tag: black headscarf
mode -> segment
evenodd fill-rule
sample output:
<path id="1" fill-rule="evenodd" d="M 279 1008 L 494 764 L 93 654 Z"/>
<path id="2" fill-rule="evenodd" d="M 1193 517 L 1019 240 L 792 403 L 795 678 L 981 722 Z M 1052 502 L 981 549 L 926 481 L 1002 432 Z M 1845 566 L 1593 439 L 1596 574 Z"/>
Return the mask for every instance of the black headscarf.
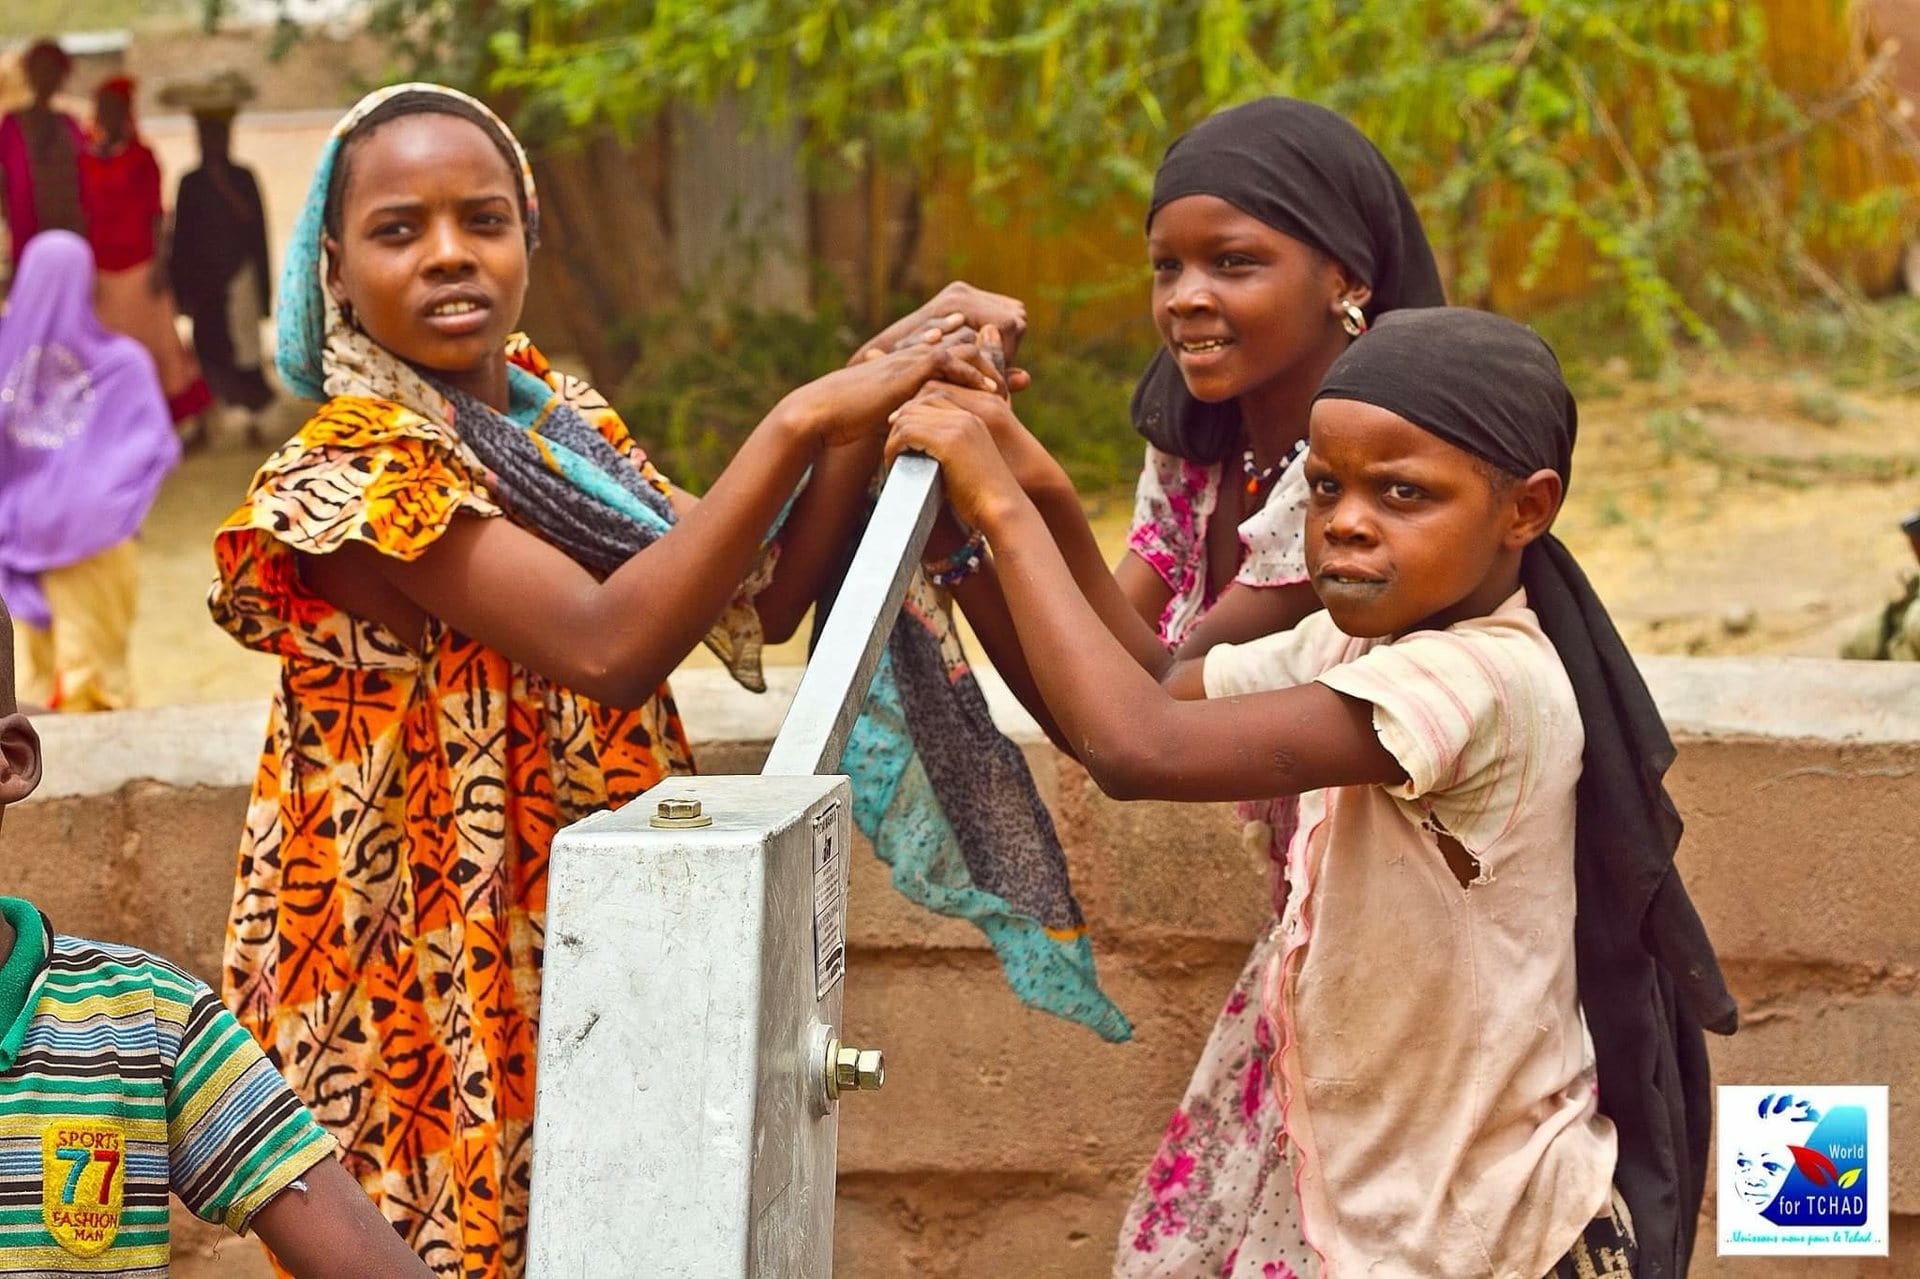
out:
<path id="1" fill-rule="evenodd" d="M 1217 113 L 1171 143 L 1157 172 L 1146 224 L 1168 202 L 1195 194 L 1214 195 L 1282 233 L 1315 247 L 1371 286 L 1372 295 L 1364 310 L 1369 320 L 1398 308 L 1443 306 L 1445 300 L 1433 255 L 1410 197 L 1393 168 L 1372 142 L 1343 117 L 1316 104 L 1271 96 Z M 1133 392 L 1132 413 L 1135 428 L 1160 450 L 1203 463 L 1219 462 L 1232 449 L 1240 431 L 1240 412 L 1236 403 L 1207 404 L 1192 397 L 1172 357 L 1162 348 L 1150 362 Z"/>
<path id="2" fill-rule="evenodd" d="M 1662 780 L 1676 753 L 1655 705 L 1602 603 L 1565 545 L 1549 533 L 1529 545 L 1522 559 L 1521 582 L 1573 685 L 1586 738 L 1577 796 L 1575 946 L 1580 997 L 1596 1050 L 1600 1106 L 1618 1128 L 1617 1184 L 1633 1218 L 1641 1252 L 1637 1276 L 1684 1276 L 1704 1186 L 1712 1101 L 1702 1027 L 1730 1035 L 1738 1019 L 1709 940 L 1673 864 L 1682 824 Z M 1316 396 L 1375 404 L 1516 477 L 1549 468 L 1569 480 L 1578 412 L 1550 347 L 1526 327 L 1481 311 L 1442 307 L 1389 314 L 1334 362 Z"/>

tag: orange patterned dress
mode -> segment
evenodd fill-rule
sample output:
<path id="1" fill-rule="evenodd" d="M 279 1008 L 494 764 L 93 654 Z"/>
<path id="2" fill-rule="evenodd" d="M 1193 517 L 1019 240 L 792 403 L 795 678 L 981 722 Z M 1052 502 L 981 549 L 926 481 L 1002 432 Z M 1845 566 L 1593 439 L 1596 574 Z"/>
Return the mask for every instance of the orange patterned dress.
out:
<path id="1" fill-rule="evenodd" d="M 242 644 L 281 657 L 281 676 L 243 838 L 226 952 L 225 999 L 339 1143 L 344 1163 L 437 1275 L 509 1279 L 524 1272 L 547 860 L 554 831 L 598 809 L 624 805 L 670 772 L 692 769 L 688 743 L 666 688 L 637 711 L 609 710 L 434 621 L 419 652 L 383 627 L 342 612 L 304 587 L 294 551 L 323 555 L 356 540 L 399 559 L 419 556 L 460 512 L 501 515 L 472 456 L 445 428 L 389 400 L 336 397 L 263 465 L 245 503 L 216 533 L 217 578 L 209 605 L 217 622 Z M 528 346 L 510 356 L 549 382 L 664 489 L 616 415 L 584 385 L 554 375 Z"/>

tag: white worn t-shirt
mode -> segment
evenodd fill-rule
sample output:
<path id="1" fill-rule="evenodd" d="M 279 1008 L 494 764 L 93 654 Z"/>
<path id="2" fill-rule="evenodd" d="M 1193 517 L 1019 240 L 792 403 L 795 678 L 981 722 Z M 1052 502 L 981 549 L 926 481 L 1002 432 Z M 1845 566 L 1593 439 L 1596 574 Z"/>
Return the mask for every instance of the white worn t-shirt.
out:
<path id="1" fill-rule="evenodd" d="M 1276 1076 L 1298 1178 L 1305 1234 L 1326 1260 L 1325 1278 L 1540 1279 L 1607 1203 L 1616 1156 L 1615 1129 L 1597 1110 L 1593 1056 L 1576 990 L 1573 936 L 1575 796 L 1585 739 L 1573 691 L 1557 654 L 1519 591 L 1491 615 L 1389 641 L 1351 639 L 1318 612 L 1289 632 L 1211 650 L 1204 671 L 1211 698 L 1317 682 L 1372 704 L 1375 731 L 1409 776 L 1404 785 L 1339 787 L 1302 796 L 1299 826 L 1287 854 L 1292 893 L 1268 990 L 1269 1010 L 1283 1029 Z M 1438 831 L 1449 832 L 1474 859 L 1464 887 L 1442 853 Z"/>

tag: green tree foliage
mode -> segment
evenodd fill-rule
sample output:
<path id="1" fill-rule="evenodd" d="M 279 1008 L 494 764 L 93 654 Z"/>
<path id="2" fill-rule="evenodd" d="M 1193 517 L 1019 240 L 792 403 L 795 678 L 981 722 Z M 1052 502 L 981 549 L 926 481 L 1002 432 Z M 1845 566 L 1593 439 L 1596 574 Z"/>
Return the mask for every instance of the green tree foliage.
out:
<path id="1" fill-rule="evenodd" d="M 0 6 L 0 37 L 9 40 L 54 36 L 62 32 L 101 31 L 131 26 L 143 21 L 159 21 L 184 18 L 192 11 L 188 0 L 8 0 Z"/>
<path id="2" fill-rule="evenodd" d="M 1706 303 L 1751 310 L 1755 291 L 1777 282 L 1809 232 L 1843 239 L 1886 235 L 1906 210 L 1884 193 L 1839 209 L 1776 179 L 1780 157 L 1818 144 L 1824 123 L 1775 87 L 1765 71 L 1762 7 L 1726 0 L 850 0 L 375 0 L 381 21 L 436 66 L 514 95 L 522 122 L 555 137 L 601 124 L 623 129 L 673 103 L 737 94 L 752 120 L 799 123 L 812 153 L 843 170 L 875 158 L 899 169 L 965 171 L 977 204 L 1062 225 L 1091 208 L 1136 212 L 1162 148 L 1175 132 L 1223 105 L 1274 91 L 1318 100 L 1356 120 L 1407 176 L 1462 301 L 1486 297 L 1498 246 L 1525 236 L 1522 287 L 1574 241 L 1587 246 L 1595 282 L 1651 348 L 1665 350 L 1679 332 L 1707 333 Z M 1716 192 L 1736 190 L 1742 211 L 1734 234 L 1704 233 Z M 1735 147 L 1753 137 L 1782 139 L 1780 146 Z"/>
<path id="3" fill-rule="evenodd" d="M 975 210 L 1067 231 L 1109 217 L 1133 234 L 1161 151 L 1178 131 L 1222 106 L 1276 91 L 1319 101 L 1349 116 L 1376 140 L 1409 182 L 1457 302 L 1500 303 L 1547 275 L 1565 291 L 1570 269 L 1586 273 L 1577 306 L 1549 318 L 1560 337 L 1577 336 L 1576 360 L 1625 343 L 1659 362 L 1688 334 L 1710 343 L 1723 320 L 1771 329 L 1809 312 L 1778 304 L 1813 287 L 1834 303 L 1827 319 L 1887 341 L 1857 297 L 1808 250 L 1892 242 L 1911 217 L 1897 183 L 1842 201 L 1805 178 L 1880 95 L 1884 57 L 1855 81 L 1798 101 L 1770 79 L 1764 3 L 1743 0 L 370 0 L 371 22 L 404 68 L 486 92 L 526 137 L 574 246 L 562 246 L 575 341 L 600 380 L 661 440 L 669 464 L 695 477 L 710 473 L 768 402 L 851 340 L 861 323 L 827 303 L 815 317 L 698 316 L 668 301 L 682 285 L 638 276 L 635 264 L 661 259 L 671 231 L 621 209 L 647 196 L 613 141 L 644 138 L 661 112 L 732 96 L 746 120 L 800 136 L 825 185 L 875 166 L 934 190 L 962 177 Z M 1123 339 L 1108 350 L 1035 349 L 1031 359 L 1049 392 L 1029 406 L 1038 430 L 1090 480 L 1120 477 L 1139 447 L 1124 424 L 1125 391 L 1139 356 Z M 1803 0 L 1846 22 L 1853 0 Z M 1920 342 L 1901 332 L 1897 344 L 1920 363 Z"/>

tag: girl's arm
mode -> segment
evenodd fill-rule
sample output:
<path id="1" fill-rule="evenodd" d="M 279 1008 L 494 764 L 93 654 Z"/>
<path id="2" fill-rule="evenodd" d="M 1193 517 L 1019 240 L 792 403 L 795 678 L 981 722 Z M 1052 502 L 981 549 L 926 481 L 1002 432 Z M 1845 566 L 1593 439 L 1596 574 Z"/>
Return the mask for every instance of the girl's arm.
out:
<path id="1" fill-rule="evenodd" d="M 997 568 L 990 553 L 985 556 L 978 571 L 954 587 L 954 599 L 964 613 L 990 664 L 1056 748 L 1071 757 L 1072 747 L 1052 717 L 1020 649 L 1018 635 L 1003 592 L 997 581 Z"/>
<path id="2" fill-rule="evenodd" d="M 1090 600 L 1099 600 L 1101 621 L 1127 645 L 1128 653 L 1158 677 L 1172 661 L 1150 622 L 1164 606 L 1167 591 L 1159 576 L 1129 553 L 1118 571 L 1108 572 L 1077 495 L 1064 471 L 1017 419 L 1006 399 L 944 384 L 934 384 L 923 390 L 919 399 L 973 408 L 999 428 L 993 431 L 995 444 L 1017 469 L 1021 485 L 1035 501 L 1072 569 L 1076 587 Z M 1058 750 L 1077 758 L 1076 748 L 1056 722 L 1030 670 L 990 553 L 979 570 L 954 587 L 954 596 L 993 668 Z M 928 546 L 929 559 L 942 559 L 959 547 L 962 535 L 950 520 L 942 520 Z M 1161 592 L 1158 600 L 1136 601 L 1120 573 L 1131 563 Z"/>
<path id="3" fill-rule="evenodd" d="M 1044 520 L 1007 466 L 979 418 L 951 406 L 919 402 L 898 414 L 888 453 L 915 448 L 941 461 L 949 498 L 962 518 L 985 531 L 995 548 L 1000 583 L 1034 679 L 1063 734 L 1103 791 L 1120 798 L 1207 801 L 1255 798 L 1341 785 L 1388 784 L 1404 780 L 1404 772 L 1373 733 L 1371 706 L 1316 684 L 1221 700 L 1183 701 L 1174 697 L 1129 654 L 1080 591 Z"/>
<path id="4" fill-rule="evenodd" d="M 1163 577 L 1133 550 L 1127 549 L 1113 567 L 1112 572 L 1116 584 L 1146 625 L 1154 629 L 1157 637 L 1159 620 L 1174 594 Z M 1043 518 L 1048 513 L 1043 506 Z"/>
<path id="5" fill-rule="evenodd" d="M 767 642 L 779 644 L 792 636 L 823 587 L 828 573 L 836 564 L 864 508 L 864 495 L 879 465 L 885 439 L 877 436 L 827 449 L 814 465 L 811 478 L 795 503 L 778 537 L 780 552 L 771 581 L 754 600 Z"/>
<path id="6" fill-rule="evenodd" d="M 307 585 L 340 608 L 386 624 L 404 639 L 417 642 L 428 615 L 511 659 L 603 704 L 628 708 L 642 704 L 705 634 L 737 591 L 779 509 L 825 445 L 850 443 L 883 427 L 886 413 L 933 375 L 991 386 L 974 347 L 944 349 L 926 346 L 840 370 L 792 393 L 759 425 L 706 495 L 669 532 L 601 581 L 554 546 L 506 520 L 460 515 L 417 559 L 402 562 L 356 542 L 333 554 L 303 558 Z"/>
<path id="7" fill-rule="evenodd" d="M 941 400 L 966 409 L 982 419 L 1020 485 L 1039 510 L 1083 592 L 1115 634 L 1149 671 L 1164 679 L 1176 658 L 1158 642 L 1157 621 L 1172 594 L 1162 577 L 1135 553 L 1128 551 L 1110 571 L 1105 566 L 1082 504 L 1065 473 L 1024 426 L 1005 400 L 965 389 L 935 386 L 917 398 Z M 1276 587 L 1231 584 L 1178 648 L 1177 657 L 1199 658 L 1218 644 L 1238 643 L 1290 629 L 1321 606 L 1309 582 Z"/>
<path id="8" fill-rule="evenodd" d="M 1072 484 L 1058 464 L 1019 422 L 1006 398 L 938 382 L 923 389 L 918 400 L 971 407 L 1000 426 L 994 434 L 996 445 L 1018 463 L 1021 483 L 1054 514 L 1047 521 L 1064 553 L 1070 556 L 1077 588 L 1106 607 L 1101 614 L 1116 634 L 1124 637 L 1137 660 L 1157 673 L 1170 659 L 1153 629 L 1123 595 L 1115 595 L 1113 577 L 1107 570 Z M 1056 747 L 1072 758 L 1077 752 L 1057 725 L 1029 669 L 990 553 L 979 570 L 954 587 L 954 597 L 994 669 Z M 944 559 L 961 546 L 963 534 L 951 520 L 942 518 L 926 548 L 929 562 Z M 990 327 L 982 337 L 989 347 L 998 341 L 998 333 Z"/>
<path id="9" fill-rule="evenodd" d="M 1115 571 L 1108 568 L 1070 478 L 1018 419 L 1007 399 L 963 387 L 937 385 L 927 388 L 915 402 L 946 406 L 981 420 L 1019 487 L 1028 495 L 1052 536 L 1077 588 L 1110 632 L 1143 669 L 1158 679 L 1172 659 L 1143 610 L 1116 579 Z M 1003 654 L 989 651 L 996 667 L 1006 673 L 1001 661 L 1024 667 L 1025 658 L 1016 645 Z M 972 594 L 977 601 L 995 586 L 991 578 Z M 963 595 L 962 604 L 972 619 L 972 609 Z M 1150 611 L 1156 619 L 1165 599 Z M 1144 563 L 1138 567 L 1158 581 Z"/>
<path id="10" fill-rule="evenodd" d="M 1237 583 L 1228 587 L 1190 632 L 1177 651 L 1182 658 L 1201 658 L 1216 645 L 1243 643 L 1262 636 L 1289 630 L 1322 606 L 1309 581 L 1280 586 L 1252 586 Z"/>

